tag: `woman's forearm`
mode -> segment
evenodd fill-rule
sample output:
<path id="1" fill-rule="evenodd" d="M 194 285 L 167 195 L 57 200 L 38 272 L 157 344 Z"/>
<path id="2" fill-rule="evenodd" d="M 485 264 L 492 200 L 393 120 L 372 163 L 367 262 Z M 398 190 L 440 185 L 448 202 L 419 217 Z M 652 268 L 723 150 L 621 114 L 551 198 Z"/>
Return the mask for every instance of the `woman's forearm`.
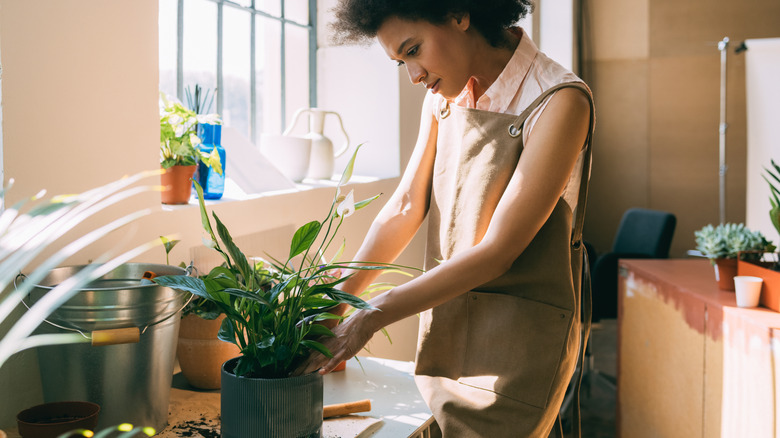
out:
<path id="1" fill-rule="evenodd" d="M 404 205 L 402 201 L 391 199 L 383 209 L 372 224 L 354 260 L 362 262 L 355 265 L 378 263 L 393 263 L 406 247 L 419 229 L 424 219 L 424 209 L 416 212 Z M 352 294 L 357 295 L 364 291 L 382 272 L 378 270 L 367 270 L 349 269 L 343 274 L 352 276 L 342 284 L 341 289 Z"/>
<path id="2" fill-rule="evenodd" d="M 488 245 L 478 245 L 461 253 L 414 279 L 370 300 L 369 303 L 376 307 L 378 311 L 371 311 L 371 326 L 374 331 L 407 317 L 444 303 L 485 283 L 498 277 L 508 270 L 510 265 L 499 254 L 492 254 L 495 250 Z"/>

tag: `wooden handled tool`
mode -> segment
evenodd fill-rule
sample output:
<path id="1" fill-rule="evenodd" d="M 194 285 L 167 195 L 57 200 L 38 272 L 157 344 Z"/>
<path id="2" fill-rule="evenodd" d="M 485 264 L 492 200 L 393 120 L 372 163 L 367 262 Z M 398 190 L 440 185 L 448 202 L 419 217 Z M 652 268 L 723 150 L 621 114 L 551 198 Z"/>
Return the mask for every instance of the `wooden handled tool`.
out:
<path id="1" fill-rule="evenodd" d="M 371 410 L 371 401 L 368 399 L 357 401 L 323 406 L 323 418 L 328 418 L 360 412 L 366 412 Z"/>

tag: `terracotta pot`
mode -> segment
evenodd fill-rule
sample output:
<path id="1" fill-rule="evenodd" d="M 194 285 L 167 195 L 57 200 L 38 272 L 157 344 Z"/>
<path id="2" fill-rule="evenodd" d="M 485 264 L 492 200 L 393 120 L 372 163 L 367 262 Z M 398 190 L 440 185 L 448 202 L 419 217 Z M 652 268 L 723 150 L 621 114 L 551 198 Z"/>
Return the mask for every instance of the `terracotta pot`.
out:
<path id="1" fill-rule="evenodd" d="M 186 166 L 175 165 L 165 170 L 161 177 L 161 184 L 163 187 L 161 194 L 162 204 L 187 204 L 190 200 L 192 184 L 191 180 L 197 167 L 196 165 Z"/>
<path id="2" fill-rule="evenodd" d="M 81 401 L 67 401 L 42 404 L 22 411 L 17 416 L 18 433 L 24 438 L 30 437 L 41 438 L 55 438 L 67 432 L 80 429 L 94 430 L 97 425 L 100 408 L 97 404 Z"/>
<path id="3" fill-rule="evenodd" d="M 760 305 L 778 312 L 780 312 L 780 272 L 773 270 L 774 262 L 753 262 L 740 260 L 738 263 L 738 275 L 755 276 L 763 279 L 763 286 L 760 298 Z"/>
<path id="4" fill-rule="evenodd" d="M 722 258 L 720 259 L 716 259 L 716 266 L 718 283 L 719 289 L 729 291 L 735 291 L 733 277 L 737 276 L 737 259 L 730 259 Z"/>
<path id="5" fill-rule="evenodd" d="M 240 349 L 234 344 L 219 340 L 217 336 L 222 320 L 226 318 L 224 314 L 213 320 L 207 320 L 192 314 L 182 317 L 179 334 L 177 354 L 182 373 L 191 386 L 202 389 L 219 389 L 221 385 L 221 367 L 224 362 L 240 354 Z"/>
<path id="6" fill-rule="evenodd" d="M 346 365 L 347 365 L 346 361 L 343 361 L 333 369 L 333 372 L 343 371 L 346 369 Z"/>

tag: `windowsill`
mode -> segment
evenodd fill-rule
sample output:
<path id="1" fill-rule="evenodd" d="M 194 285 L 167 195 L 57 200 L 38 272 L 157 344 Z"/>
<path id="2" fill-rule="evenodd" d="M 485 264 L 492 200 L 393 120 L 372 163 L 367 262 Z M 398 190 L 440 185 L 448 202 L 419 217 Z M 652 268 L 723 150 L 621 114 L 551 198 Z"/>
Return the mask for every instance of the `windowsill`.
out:
<path id="1" fill-rule="evenodd" d="M 235 202 L 239 202 L 262 198 L 287 195 L 320 188 L 337 187 L 340 180 L 334 178 L 328 179 L 305 179 L 299 183 L 295 183 L 295 187 L 285 189 L 264 191 L 260 193 L 247 194 L 242 190 L 229 177 L 226 179 L 225 190 L 222 198 L 217 200 L 206 200 L 205 205 L 217 205 Z M 348 184 L 348 185 L 361 184 L 365 184 L 393 179 L 394 177 L 383 178 L 371 176 L 367 176 L 353 175 Z M 198 201 L 194 189 L 192 195 L 188 204 L 172 205 L 162 204 L 163 211 L 174 211 L 198 206 Z"/>

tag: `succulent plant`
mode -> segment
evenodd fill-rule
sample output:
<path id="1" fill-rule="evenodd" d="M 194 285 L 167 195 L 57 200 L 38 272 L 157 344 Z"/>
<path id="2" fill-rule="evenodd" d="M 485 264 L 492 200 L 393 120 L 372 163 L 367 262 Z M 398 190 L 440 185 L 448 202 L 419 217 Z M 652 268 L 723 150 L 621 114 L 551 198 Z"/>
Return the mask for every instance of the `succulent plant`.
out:
<path id="1" fill-rule="evenodd" d="M 759 260 L 764 252 L 773 252 L 775 248 L 771 241 L 767 240 L 760 231 L 752 231 L 742 224 L 727 223 L 715 226 L 708 225 L 694 232 L 698 250 L 714 263 L 715 259 L 724 258 L 736 258 L 740 252 L 749 252 L 742 255 L 742 260 Z"/>

